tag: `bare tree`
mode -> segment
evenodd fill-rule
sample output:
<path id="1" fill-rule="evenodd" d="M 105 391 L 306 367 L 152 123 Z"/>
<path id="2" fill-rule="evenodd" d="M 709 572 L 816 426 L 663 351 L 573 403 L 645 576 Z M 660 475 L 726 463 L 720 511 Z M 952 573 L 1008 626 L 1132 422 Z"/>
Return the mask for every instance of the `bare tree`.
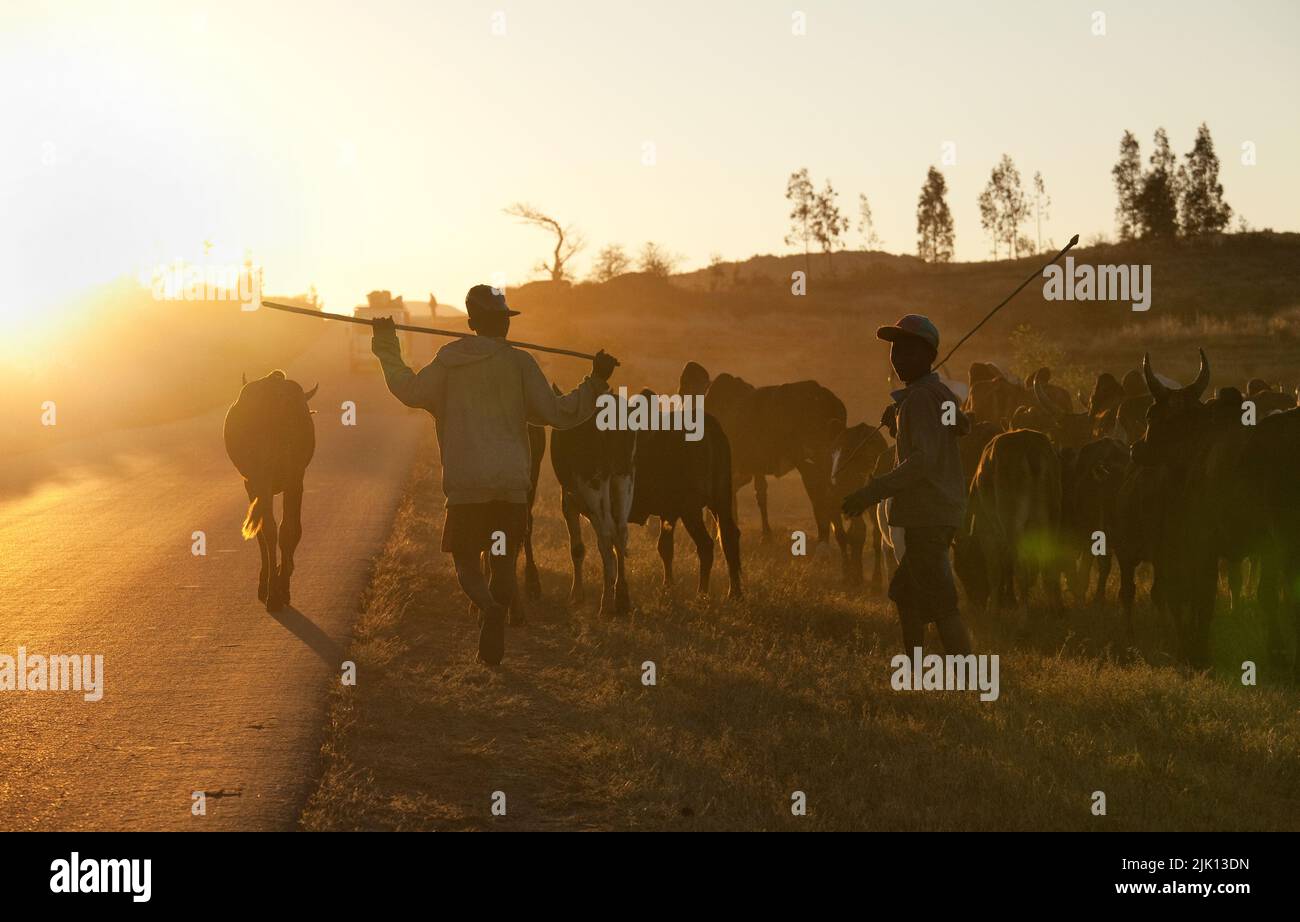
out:
<path id="1" fill-rule="evenodd" d="M 859 197 L 859 219 L 858 230 L 863 236 L 865 249 L 870 250 L 874 248 L 878 248 L 882 241 L 875 230 L 873 216 L 867 195 L 863 192 Z"/>
<path id="2" fill-rule="evenodd" d="M 584 248 L 586 239 L 571 225 L 563 225 L 557 220 L 531 205 L 526 203 L 516 203 L 503 210 L 505 214 L 519 219 L 522 223 L 550 231 L 556 238 L 553 254 L 550 262 L 543 260 L 536 265 L 535 270 L 548 273 L 552 281 L 564 281 L 570 278 L 568 265 L 573 256 Z"/>
<path id="3" fill-rule="evenodd" d="M 642 249 L 638 259 L 638 267 L 641 271 L 660 278 L 667 278 L 675 269 L 681 258 L 669 252 L 654 242 L 647 242 Z"/>
<path id="4" fill-rule="evenodd" d="M 631 259 L 620 244 L 610 244 L 599 251 L 592 269 L 592 277 L 595 281 L 603 283 L 628 272 L 631 267 Z"/>
<path id="5" fill-rule="evenodd" d="M 833 188 L 831 182 L 827 180 L 823 192 L 815 196 L 814 201 L 812 221 L 812 230 L 814 238 L 822 247 L 828 259 L 828 266 L 833 267 L 833 252 L 840 245 L 840 238 L 849 226 L 849 219 L 841 213 L 836 203 L 838 194 Z"/>

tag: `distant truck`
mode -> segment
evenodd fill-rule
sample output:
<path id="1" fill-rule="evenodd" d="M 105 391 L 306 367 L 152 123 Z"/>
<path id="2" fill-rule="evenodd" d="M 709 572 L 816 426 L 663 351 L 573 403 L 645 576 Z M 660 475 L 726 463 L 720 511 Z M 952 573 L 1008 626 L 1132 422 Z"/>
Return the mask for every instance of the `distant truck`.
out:
<path id="1" fill-rule="evenodd" d="M 371 319 L 391 316 L 395 322 L 421 326 L 428 326 L 451 330 L 468 330 L 465 313 L 437 302 L 436 298 L 430 293 L 428 305 L 418 303 L 408 306 L 401 295 L 394 298 L 388 290 L 370 292 L 367 296 L 368 304 L 354 308 L 353 315 L 358 318 Z M 437 349 L 447 341 L 437 336 L 399 331 L 398 335 L 405 363 L 417 371 L 432 360 Z M 369 326 L 349 325 L 352 330 L 349 352 L 350 367 L 354 371 L 379 371 L 379 365 L 370 350 L 371 332 Z"/>
<path id="2" fill-rule="evenodd" d="M 391 317 L 397 324 L 410 324 L 410 313 L 404 304 L 402 296 L 393 298 L 389 290 L 368 292 L 368 303 L 354 308 L 353 317 L 370 320 L 383 317 Z M 351 324 L 352 334 L 350 338 L 349 363 L 352 371 L 378 371 L 380 366 L 370 350 L 371 327 Z M 399 330 L 398 337 L 405 357 L 411 355 L 412 341 L 417 335 Z"/>

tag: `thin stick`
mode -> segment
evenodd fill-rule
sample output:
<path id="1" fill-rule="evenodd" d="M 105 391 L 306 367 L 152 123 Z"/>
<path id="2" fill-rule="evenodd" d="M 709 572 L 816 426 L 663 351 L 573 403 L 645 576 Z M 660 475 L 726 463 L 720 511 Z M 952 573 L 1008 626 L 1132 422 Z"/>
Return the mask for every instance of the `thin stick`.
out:
<path id="1" fill-rule="evenodd" d="M 263 306 L 286 312 L 322 319 L 348 322 L 374 327 L 375 320 L 340 314 L 328 313 L 321 311 L 262 300 Z M 508 345 L 535 351 L 571 356 L 590 360 L 595 359 L 594 355 L 572 350 L 551 347 L 519 341 L 505 340 Z M 395 323 L 395 328 L 404 331 L 458 338 L 468 338 L 477 334 L 466 332 L 445 330 L 415 325 Z"/>
<path id="2" fill-rule="evenodd" d="M 1026 279 L 1001 302 L 996 306 L 949 351 L 942 361 L 937 364 L 934 368 L 942 368 L 955 352 L 996 313 L 1027 285 L 1035 278 L 1040 277 L 1045 269 L 1057 261 L 1079 242 L 1079 237 L 1076 233 L 1064 248 Z"/>

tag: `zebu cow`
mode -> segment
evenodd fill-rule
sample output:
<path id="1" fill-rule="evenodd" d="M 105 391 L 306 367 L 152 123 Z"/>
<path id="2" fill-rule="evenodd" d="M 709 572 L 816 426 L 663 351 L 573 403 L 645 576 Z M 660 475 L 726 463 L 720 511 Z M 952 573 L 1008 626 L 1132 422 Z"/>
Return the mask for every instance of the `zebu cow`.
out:
<path id="1" fill-rule="evenodd" d="M 603 569 L 603 589 L 600 608 L 601 616 L 610 617 L 629 612 L 630 604 L 625 568 L 627 552 L 628 520 L 633 498 L 638 432 L 614 429 L 602 431 L 597 426 L 597 413 L 585 422 L 568 430 L 553 429 L 551 435 L 551 459 L 553 470 L 562 489 L 562 511 L 568 532 L 573 570 L 573 580 L 569 598 L 572 605 L 585 601 L 583 570 L 585 547 L 582 536 L 581 517 L 586 517 L 595 531 Z"/>
<path id="2" fill-rule="evenodd" d="M 294 555 L 302 534 L 301 513 L 304 475 L 315 451 L 314 425 L 308 403 L 318 390 L 316 386 L 306 393 L 298 383 L 287 379 L 283 371 L 277 370 L 249 383 L 244 377 L 242 390 L 225 417 L 223 434 L 227 455 L 243 478 L 250 504 L 241 530 L 245 540 L 257 537 L 262 558 L 257 594 L 268 612 L 277 612 L 290 603 L 290 582 L 294 567 Z M 273 505 L 275 495 L 283 492 L 283 522 L 277 527 Z"/>
<path id="3" fill-rule="evenodd" d="M 1067 571 L 1068 582 L 1077 604 L 1085 605 L 1094 558 L 1098 568 L 1097 588 L 1092 600 L 1095 607 L 1103 605 L 1114 554 L 1112 543 L 1118 520 L 1117 502 L 1121 484 L 1129 461 L 1127 445 L 1120 438 L 1104 437 L 1093 440 L 1078 448 L 1063 448 L 1060 453 L 1062 473 L 1062 544 L 1073 565 Z M 1105 538 L 1105 553 L 1097 556 L 1092 553 L 1095 541 L 1093 536 L 1100 532 Z"/>
<path id="4" fill-rule="evenodd" d="M 1279 605 L 1288 607 L 1300 641 L 1300 618 L 1295 618 L 1296 589 L 1300 575 L 1300 483 L 1295 473 L 1300 457 L 1300 408 L 1276 414 L 1246 426 L 1232 413 L 1219 413 L 1199 399 L 1209 383 L 1210 366 L 1202 349 L 1197 379 L 1185 388 L 1168 388 L 1152 372 L 1148 355 L 1142 366 L 1154 402 L 1148 414 L 1146 431 L 1133 450 L 1133 459 L 1141 464 L 1165 466 L 1179 500 L 1169 508 L 1166 534 L 1167 602 L 1179 623 L 1184 654 L 1195 666 L 1211 665 L 1210 629 L 1217 593 L 1218 561 L 1258 557 L 1263 571 L 1259 593 L 1275 658 L 1283 655 L 1278 624 Z M 1293 675 L 1300 681 L 1300 654 L 1293 664 Z"/>
<path id="5" fill-rule="evenodd" d="M 878 460 L 889 453 L 889 447 L 879 429 L 860 423 L 845 430 L 836 441 L 832 451 L 832 496 L 837 507 L 850 494 L 863 487 L 876 468 Z M 843 516 L 837 515 L 832 519 L 832 528 L 841 552 L 842 571 L 846 583 L 852 587 L 863 582 L 863 551 L 868 531 L 872 535 L 874 566 L 871 584 L 872 591 L 879 592 L 883 589 L 883 567 L 882 536 L 878 527 L 874 507 L 869 507 L 864 513 L 849 519 L 846 526 Z"/>
<path id="6" fill-rule="evenodd" d="M 729 599 L 742 596 L 739 533 L 733 510 L 734 496 L 731 485 L 732 460 L 729 441 L 718 420 L 705 413 L 702 439 L 690 441 L 677 429 L 637 432 L 635 485 L 628 521 L 643 525 L 652 514 L 661 520 L 657 547 L 664 569 L 664 586 L 671 586 L 675 525 L 680 519 L 695 544 L 699 560 L 698 593 L 707 594 L 714 557 L 714 539 L 704 521 L 703 511 L 708 508 L 716 523 L 729 573 Z M 656 395 L 644 390 L 643 395 L 653 399 Z"/>
<path id="7" fill-rule="evenodd" d="M 771 530 L 768 519 L 766 475 L 780 477 L 797 468 L 812 505 L 821 543 L 829 540 L 831 519 L 837 514 L 831 494 L 831 450 L 847 422 L 844 404 L 832 392 L 813 381 L 758 387 L 725 372 L 711 382 L 706 397 L 706 407 L 717 419 L 730 442 L 733 469 L 732 486 L 734 492 L 753 479 L 761 518 L 763 540 L 770 540 Z"/>
<path id="8" fill-rule="evenodd" d="M 1061 475 L 1058 457 L 1045 435 L 1033 430 L 1014 430 L 994 436 L 984 451 L 970 490 L 965 527 L 956 547 L 955 566 L 970 599 L 991 609 L 1002 608 L 1008 587 L 1019 591 L 1022 604 L 1027 604 L 1029 588 L 1041 573 L 1051 608 L 1060 610 L 1060 564 L 1058 547 L 1061 509 Z"/>
<path id="9" fill-rule="evenodd" d="M 1010 380 L 995 364 L 975 362 L 970 366 L 968 395 L 962 408 L 973 424 L 981 422 L 991 422 L 1002 428 L 1006 428 L 1015 410 L 1030 401 L 1028 391 L 1020 383 Z"/>

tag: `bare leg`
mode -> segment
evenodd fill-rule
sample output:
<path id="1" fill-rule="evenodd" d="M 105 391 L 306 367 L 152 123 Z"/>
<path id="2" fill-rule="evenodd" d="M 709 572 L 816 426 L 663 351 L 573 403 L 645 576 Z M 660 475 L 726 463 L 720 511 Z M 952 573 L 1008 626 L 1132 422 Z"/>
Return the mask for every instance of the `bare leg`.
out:
<path id="1" fill-rule="evenodd" d="M 453 554 L 453 560 L 460 586 L 473 605 L 483 612 L 493 609 L 495 602 L 487 581 L 482 570 L 480 553 L 457 552 Z"/>

